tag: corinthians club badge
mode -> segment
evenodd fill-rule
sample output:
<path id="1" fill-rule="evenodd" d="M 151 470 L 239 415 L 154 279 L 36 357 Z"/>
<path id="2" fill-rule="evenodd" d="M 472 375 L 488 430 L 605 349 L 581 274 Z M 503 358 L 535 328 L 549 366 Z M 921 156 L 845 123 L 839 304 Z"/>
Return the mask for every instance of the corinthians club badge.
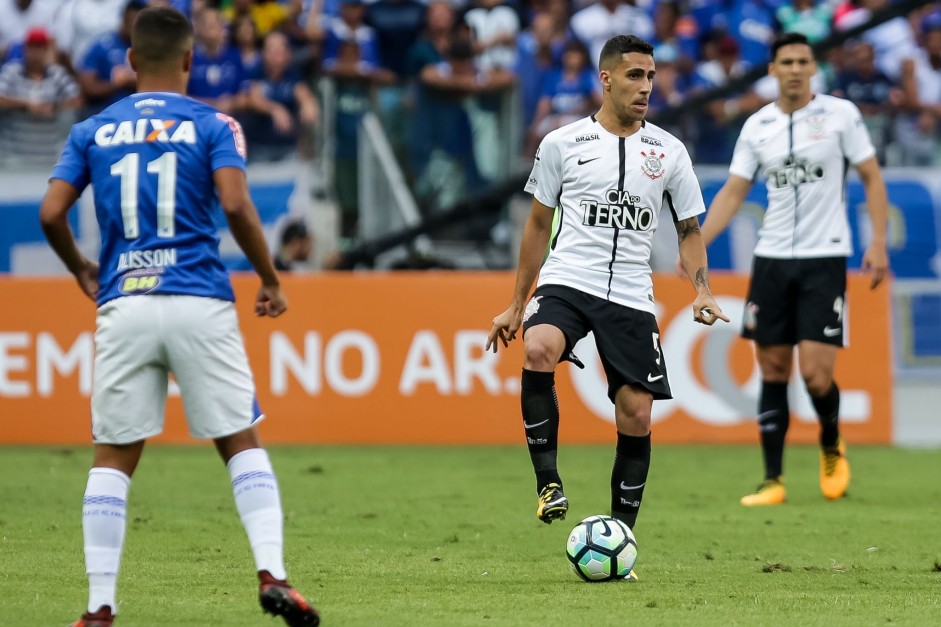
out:
<path id="1" fill-rule="evenodd" d="M 653 180 L 660 178 L 664 175 L 665 171 L 661 159 L 666 155 L 662 153 L 658 156 L 655 151 L 651 150 L 648 155 L 646 151 L 641 151 L 644 161 L 641 167 L 644 174 Z"/>

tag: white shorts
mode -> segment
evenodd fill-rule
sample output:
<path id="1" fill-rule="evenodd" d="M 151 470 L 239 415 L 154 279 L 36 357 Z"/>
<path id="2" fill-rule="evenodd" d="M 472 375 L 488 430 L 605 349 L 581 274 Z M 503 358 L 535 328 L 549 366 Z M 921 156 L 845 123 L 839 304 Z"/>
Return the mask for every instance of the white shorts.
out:
<path id="1" fill-rule="evenodd" d="M 114 299 L 98 309 L 92 403 L 92 432 L 95 443 L 128 444 L 159 434 L 163 428 L 169 373 L 173 374 L 182 396 L 190 434 L 197 438 L 219 438 L 244 430 L 262 418 L 233 303 L 212 298 L 176 295 L 138 295 Z"/>

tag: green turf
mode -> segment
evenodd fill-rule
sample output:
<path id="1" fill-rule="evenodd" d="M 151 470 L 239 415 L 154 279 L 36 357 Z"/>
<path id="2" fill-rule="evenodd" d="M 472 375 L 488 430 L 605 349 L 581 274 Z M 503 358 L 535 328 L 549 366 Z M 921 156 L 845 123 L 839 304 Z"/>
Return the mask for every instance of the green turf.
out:
<path id="1" fill-rule="evenodd" d="M 326 625 L 915 625 L 941 625 L 941 453 L 860 446 L 849 449 L 855 477 L 849 498 L 825 503 L 816 484 L 816 452 L 810 448 L 790 448 L 787 457 L 789 504 L 780 508 L 745 509 L 736 500 L 759 480 L 759 452 L 753 447 L 656 447 L 638 531 L 640 583 L 586 584 L 571 573 L 563 555 L 567 530 L 582 517 L 607 511 L 611 447 L 563 447 L 561 466 L 572 507 L 568 520 L 545 527 L 534 519 L 534 484 L 524 448 L 273 448 L 271 453 L 281 484 L 286 514 L 287 561 L 292 580 L 320 606 Z M 153 448 L 147 450 L 131 489 L 127 543 L 119 587 L 122 626 L 185 625 L 279 625 L 257 609 L 251 555 L 235 513 L 226 472 L 209 447 Z M 76 617 L 86 601 L 79 513 L 90 449 L 0 448 L 0 625 L 64 625 Z"/>

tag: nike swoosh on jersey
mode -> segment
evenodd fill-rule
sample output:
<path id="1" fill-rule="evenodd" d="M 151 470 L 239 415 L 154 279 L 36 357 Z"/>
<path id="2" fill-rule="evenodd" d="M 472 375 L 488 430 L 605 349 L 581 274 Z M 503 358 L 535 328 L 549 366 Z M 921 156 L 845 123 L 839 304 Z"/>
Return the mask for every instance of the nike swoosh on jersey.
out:
<path id="1" fill-rule="evenodd" d="M 549 422 L 549 418 L 540 422 L 531 425 L 525 422 L 525 419 L 524 422 L 524 428 L 529 429 L 531 429 L 537 427 L 546 423 Z"/>
<path id="2" fill-rule="evenodd" d="M 648 373 L 647 380 L 651 383 L 663 378 L 664 375 L 660 374 L 660 375 L 655 376 L 651 373 Z"/>
<path id="3" fill-rule="evenodd" d="M 578 165 L 583 165 L 598 159 L 600 159 L 600 157 L 596 157 L 594 158 L 582 160 L 584 159 L 580 158 L 577 160 Z"/>

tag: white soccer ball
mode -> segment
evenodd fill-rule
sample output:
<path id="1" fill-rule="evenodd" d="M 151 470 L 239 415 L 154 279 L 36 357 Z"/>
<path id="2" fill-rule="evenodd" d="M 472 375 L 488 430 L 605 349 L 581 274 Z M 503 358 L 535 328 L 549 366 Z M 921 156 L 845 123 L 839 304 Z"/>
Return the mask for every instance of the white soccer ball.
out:
<path id="1" fill-rule="evenodd" d="M 637 559 L 637 547 L 634 535 L 630 528 L 623 522 L 605 515 L 593 515 L 579 522 L 569 535 L 566 545 L 566 554 L 573 571 L 586 581 L 598 582 L 622 579 L 629 575 Z"/>

